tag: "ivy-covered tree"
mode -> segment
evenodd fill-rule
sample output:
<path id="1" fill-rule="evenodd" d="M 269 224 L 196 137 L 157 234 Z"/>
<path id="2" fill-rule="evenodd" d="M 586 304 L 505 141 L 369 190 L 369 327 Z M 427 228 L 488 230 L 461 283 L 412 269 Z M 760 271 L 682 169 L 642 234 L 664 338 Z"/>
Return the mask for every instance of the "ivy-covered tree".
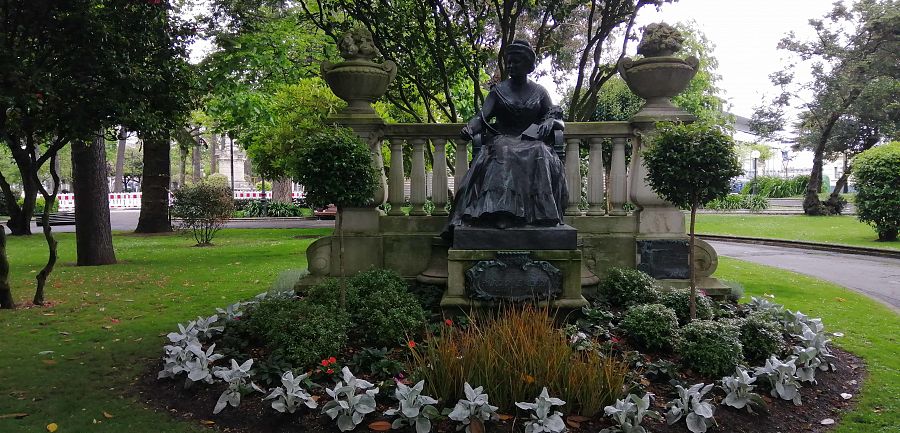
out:
<path id="1" fill-rule="evenodd" d="M 704 203 L 724 197 L 729 193 L 731 179 L 743 173 L 737 158 L 732 137 L 721 126 L 699 122 L 690 124 L 661 124 L 652 137 L 650 145 L 644 152 L 644 163 L 648 171 L 646 180 L 652 189 L 665 199 L 677 206 L 690 209 L 689 242 L 689 264 L 691 295 L 690 314 L 692 319 L 696 318 L 696 284 L 694 264 L 695 224 L 697 209 Z"/>
<path id="2" fill-rule="evenodd" d="M 801 40 L 792 32 L 780 41 L 778 47 L 794 55 L 796 61 L 790 62 L 786 68 L 771 75 L 772 82 L 781 88 L 781 92 L 769 103 L 757 108 L 751 120 L 751 127 L 762 136 L 775 136 L 786 127 L 786 109 L 792 108 L 800 111 L 799 119 L 792 127 L 799 146 L 813 151 L 813 163 L 803 205 L 806 215 L 821 215 L 833 212 L 834 206 L 827 206 L 818 197 L 822 184 L 822 168 L 829 143 L 841 147 L 832 139 L 842 135 L 842 123 L 852 131 L 851 123 L 864 119 L 867 129 L 882 122 L 869 114 L 886 104 L 893 104 L 893 124 L 896 125 L 896 95 L 900 66 L 896 59 L 900 46 L 895 30 L 900 27 L 900 8 L 895 0 L 856 0 L 850 8 L 840 1 L 824 18 L 808 20 L 816 35 L 808 41 Z M 811 72 L 811 80 L 801 83 L 795 82 L 795 68 L 800 64 L 807 64 Z"/>

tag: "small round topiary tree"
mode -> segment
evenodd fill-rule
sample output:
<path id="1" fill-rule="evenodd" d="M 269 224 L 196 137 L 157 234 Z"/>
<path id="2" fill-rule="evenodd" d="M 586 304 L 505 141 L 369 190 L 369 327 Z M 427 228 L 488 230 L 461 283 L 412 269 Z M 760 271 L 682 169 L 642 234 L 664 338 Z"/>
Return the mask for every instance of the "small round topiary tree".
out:
<path id="1" fill-rule="evenodd" d="M 303 143 L 299 147 L 290 164 L 295 180 L 306 188 L 306 200 L 312 207 L 322 207 L 333 204 L 337 207 L 338 215 L 336 228 L 339 239 L 339 262 L 341 278 L 343 279 L 343 263 L 344 249 L 342 225 L 343 221 L 342 214 L 344 208 L 365 205 L 372 201 L 378 178 L 372 163 L 369 148 L 356 133 L 348 128 L 327 128 L 303 138 Z M 342 283 L 341 296 L 341 305 L 346 306 L 346 296 Z"/>
<path id="2" fill-rule="evenodd" d="M 897 241 L 900 228 L 900 165 L 900 142 L 895 141 L 884 145 L 874 147 L 856 156 L 852 162 L 852 172 L 856 182 L 857 193 L 856 202 L 858 219 L 873 226 L 877 232 L 879 241 Z"/>
<path id="3" fill-rule="evenodd" d="M 694 320 L 681 329 L 677 350 L 680 355 L 685 366 L 702 375 L 713 377 L 717 378 L 734 372 L 735 367 L 743 361 L 743 349 L 739 337 L 739 329 L 733 324 L 724 321 L 702 320 Z"/>
<path id="4" fill-rule="evenodd" d="M 628 307 L 633 305 L 653 303 L 659 299 L 659 290 L 658 282 L 649 275 L 639 270 L 626 268 L 611 268 L 608 274 L 601 282 L 599 286 L 600 291 L 612 305 L 623 307 Z"/>
<path id="5" fill-rule="evenodd" d="M 665 199 L 677 206 L 690 209 L 690 227 L 689 264 L 691 295 L 690 318 L 696 318 L 696 287 L 694 263 L 694 248 L 696 211 L 704 203 L 726 196 L 730 190 L 730 180 L 743 172 L 737 159 L 733 139 L 720 126 L 704 123 L 681 124 L 661 123 L 650 141 L 650 145 L 643 153 L 644 163 L 648 171 L 646 179 L 652 189 Z"/>
<path id="6" fill-rule="evenodd" d="M 643 350 L 658 351 L 670 350 L 674 345 L 678 334 L 678 318 L 673 310 L 661 304 L 646 304 L 632 307 L 627 312 L 620 326 L 624 330 L 631 341 Z"/>

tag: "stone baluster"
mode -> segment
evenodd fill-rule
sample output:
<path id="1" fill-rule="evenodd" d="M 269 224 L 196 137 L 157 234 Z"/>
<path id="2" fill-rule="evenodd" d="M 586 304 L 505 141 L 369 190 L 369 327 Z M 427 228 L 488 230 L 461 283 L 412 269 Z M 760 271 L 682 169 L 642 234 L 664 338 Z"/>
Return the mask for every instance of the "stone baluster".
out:
<path id="1" fill-rule="evenodd" d="M 606 214 L 606 207 L 604 197 L 605 180 L 604 178 L 605 170 L 602 157 L 602 150 L 603 138 L 599 137 L 593 137 L 589 139 L 590 146 L 589 151 L 589 162 L 587 186 L 587 195 L 589 207 L 586 215 L 593 216 L 601 216 Z"/>
<path id="2" fill-rule="evenodd" d="M 434 146 L 433 161 L 432 188 L 432 200 L 435 206 L 432 215 L 437 216 L 443 216 L 448 215 L 446 208 L 447 199 L 448 197 L 446 147 L 447 140 L 442 138 L 436 138 L 431 140 Z"/>
<path id="3" fill-rule="evenodd" d="M 423 138 L 415 138 L 410 140 L 413 147 L 413 151 L 412 166 L 410 182 L 410 199 L 412 206 L 409 216 L 426 216 L 427 212 L 424 209 L 424 204 L 426 200 L 426 181 L 425 166 L 424 147 L 427 141 Z"/>
<path id="4" fill-rule="evenodd" d="M 627 180 L 625 158 L 625 149 L 626 137 L 617 137 L 613 139 L 613 146 L 610 175 L 609 199 L 610 205 L 609 215 L 619 216 L 626 215 L 624 204 L 627 199 Z"/>
<path id="5" fill-rule="evenodd" d="M 454 187 L 454 194 L 458 193 L 460 187 L 462 183 L 462 180 L 469 168 L 468 154 L 467 150 L 468 146 L 468 141 L 463 139 L 457 139 L 453 141 L 456 147 L 455 160 Z"/>
<path id="6" fill-rule="evenodd" d="M 581 192 L 581 182 L 579 149 L 580 139 L 566 139 L 567 145 L 565 163 L 565 173 L 568 190 L 568 202 L 565 211 L 565 215 L 570 216 L 577 216 L 582 214 L 578 207 L 580 202 Z"/>
<path id="7" fill-rule="evenodd" d="M 392 138 L 390 141 L 390 148 L 391 152 L 390 157 L 391 166 L 390 167 L 389 202 L 391 206 L 388 215 L 393 216 L 401 216 L 405 215 L 402 208 L 405 203 L 404 188 L 403 146 L 404 140 L 397 138 Z"/>

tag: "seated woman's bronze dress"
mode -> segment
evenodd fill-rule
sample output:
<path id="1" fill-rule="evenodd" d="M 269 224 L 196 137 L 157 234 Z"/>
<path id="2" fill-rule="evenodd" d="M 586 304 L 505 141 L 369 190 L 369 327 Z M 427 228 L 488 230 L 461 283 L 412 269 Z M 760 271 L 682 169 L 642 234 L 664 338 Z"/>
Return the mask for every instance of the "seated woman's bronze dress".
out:
<path id="1" fill-rule="evenodd" d="M 558 107 L 554 106 L 547 92 L 542 86 L 521 77 L 513 77 L 494 86 L 490 92 L 480 113 L 468 123 L 463 132 L 467 136 L 482 134 L 483 148 L 474 159 L 457 192 L 448 229 L 462 225 L 503 228 L 529 225 L 554 226 L 562 222 L 567 195 L 563 166 L 557 155 L 547 141 L 554 129 L 562 129 L 561 113 Z M 507 56 L 507 62 L 515 62 L 512 54 Z M 493 118 L 495 123 L 486 122 Z"/>

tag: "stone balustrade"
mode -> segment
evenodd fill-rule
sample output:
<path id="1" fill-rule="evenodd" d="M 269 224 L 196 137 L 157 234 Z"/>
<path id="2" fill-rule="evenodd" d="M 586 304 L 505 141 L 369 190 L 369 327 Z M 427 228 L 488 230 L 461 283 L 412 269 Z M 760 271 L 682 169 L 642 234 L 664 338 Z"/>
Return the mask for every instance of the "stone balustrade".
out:
<path id="1" fill-rule="evenodd" d="M 587 216 L 621 216 L 626 214 L 624 206 L 627 199 L 628 172 L 626 168 L 626 143 L 633 138 L 632 126 L 627 122 L 571 122 L 566 124 L 565 135 L 566 154 L 564 163 L 570 195 L 565 212 L 566 216 L 581 216 L 584 212 L 580 208 L 581 188 L 586 182 L 588 203 Z M 387 216 L 407 216 L 402 208 L 407 203 L 404 191 L 405 174 L 404 165 L 404 143 L 409 144 L 412 149 L 410 173 L 410 217 L 429 215 L 424 206 L 426 202 L 426 165 L 425 154 L 426 146 L 433 146 L 432 200 L 434 207 L 430 216 L 447 216 L 448 187 L 447 176 L 439 174 L 448 172 L 448 151 L 454 155 L 454 191 L 462 183 L 462 179 L 469 167 L 468 141 L 460 138 L 460 132 L 464 124 L 384 124 L 382 138 L 390 150 L 390 170 L 388 178 L 388 201 L 391 206 Z M 603 163 L 603 144 L 605 140 L 612 140 L 611 168 L 608 181 Z M 583 147 L 588 148 L 588 171 L 586 180 L 580 173 L 579 149 Z"/>

